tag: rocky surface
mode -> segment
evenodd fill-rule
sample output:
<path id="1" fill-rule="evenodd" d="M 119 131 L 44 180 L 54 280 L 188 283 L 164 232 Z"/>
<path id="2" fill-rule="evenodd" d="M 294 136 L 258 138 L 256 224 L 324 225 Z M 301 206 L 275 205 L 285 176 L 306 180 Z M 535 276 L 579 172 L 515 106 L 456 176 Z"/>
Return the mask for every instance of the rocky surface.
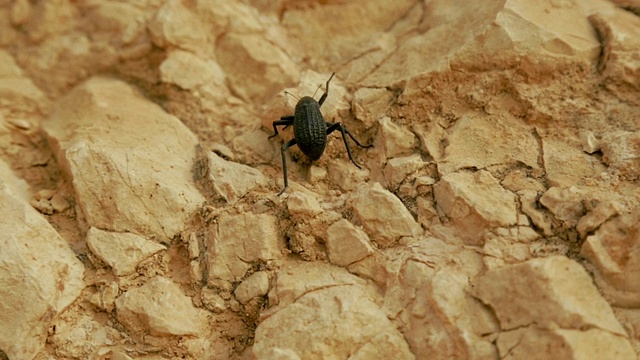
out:
<path id="1" fill-rule="evenodd" d="M 0 359 L 549 359 L 638 359 L 640 352 L 640 93 L 640 7 L 636 0 L 557 1 L 489 0 L 460 6 L 447 1 L 239 1 L 185 1 L 91 2 L 18 0 L 0 5 Z M 290 187 L 282 196 L 281 145 L 294 136 L 291 126 L 272 139 L 273 121 L 292 113 L 298 97 L 319 96 L 332 72 L 336 73 L 321 109 L 326 121 L 343 123 L 366 148 L 357 147 L 347 135 L 359 170 L 349 159 L 339 131 L 331 135 L 323 157 L 311 163 L 295 146 L 287 152 Z"/>

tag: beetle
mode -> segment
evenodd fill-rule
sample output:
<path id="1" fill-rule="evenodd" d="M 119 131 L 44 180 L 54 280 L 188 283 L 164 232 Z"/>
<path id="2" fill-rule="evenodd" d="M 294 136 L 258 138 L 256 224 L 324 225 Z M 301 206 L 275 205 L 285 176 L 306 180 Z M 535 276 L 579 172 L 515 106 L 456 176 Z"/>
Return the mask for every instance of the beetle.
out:
<path id="1" fill-rule="evenodd" d="M 307 96 L 300 98 L 295 107 L 294 115 L 283 115 L 280 119 L 273 122 L 274 134 L 268 137 L 270 139 L 278 135 L 278 131 L 277 126 L 293 126 L 294 130 L 294 138 L 284 143 L 281 148 L 281 152 L 283 167 L 284 187 L 278 195 L 284 193 L 288 186 L 287 165 L 285 151 L 296 144 L 304 154 L 312 160 L 318 160 L 322 155 L 326 147 L 328 135 L 336 130 L 340 131 L 350 160 L 357 168 L 361 169 L 361 167 L 353 158 L 349 144 L 346 138 L 346 134 L 359 146 L 363 148 L 369 148 L 374 145 L 362 145 L 341 122 L 334 123 L 325 121 L 321 112 L 320 108 L 328 96 L 329 84 L 335 73 L 332 74 L 326 83 L 325 91 L 318 102 L 312 97 Z"/>

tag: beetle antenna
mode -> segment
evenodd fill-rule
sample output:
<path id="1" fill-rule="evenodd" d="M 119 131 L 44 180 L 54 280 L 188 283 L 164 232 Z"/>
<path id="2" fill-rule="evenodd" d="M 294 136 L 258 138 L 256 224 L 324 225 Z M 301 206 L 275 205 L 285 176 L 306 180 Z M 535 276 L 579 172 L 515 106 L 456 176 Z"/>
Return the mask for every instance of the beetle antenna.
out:
<path id="1" fill-rule="evenodd" d="M 284 92 L 285 94 L 293 97 L 297 100 L 299 101 L 299 98 L 296 96 L 285 90 Z"/>
<path id="2" fill-rule="evenodd" d="M 322 84 L 319 84 L 317 88 L 312 97 L 315 98 L 315 96 L 317 93 L 317 91 L 321 88 Z"/>

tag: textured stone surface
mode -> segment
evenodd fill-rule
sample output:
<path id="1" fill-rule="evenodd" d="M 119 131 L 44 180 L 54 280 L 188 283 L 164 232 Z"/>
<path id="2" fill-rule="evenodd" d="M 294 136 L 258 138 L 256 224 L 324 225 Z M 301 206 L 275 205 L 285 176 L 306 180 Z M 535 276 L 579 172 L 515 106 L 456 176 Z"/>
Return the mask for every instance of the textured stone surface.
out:
<path id="1" fill-rule="evenodd" d="M 90 250 L 99 258 L 112 268 L 113 272 L 117 276 L 127 275 L 135 272 L 137 264 L 154 254 L 165 249 L 165 247 L 157 243 L 145 239 L 135 234 L 127 233 L 117 233 L 104 231 L 94 228 L 90 228 L 87 234 L 86 240 Z"/>
<path id="2" fill-rule="evenodd" d="M 0 242 L 19 240 L 22 257 L 4 246 L 0 255 L 33 276 L 0 276 L 21 286 L 3 286 L 0 358 L 23 359 L 215 359 L 394 358 L 483 360 L 536 358 L 589 359 L 636 359 L 640 353 L 640 317 L 637 285 L 638 139 L 640 129 L 638 39 L 640 6 L 637 0 L 491 0 L 461 4 L 449 1 L 259 1 L 176 0 L 124 2 L 17 0 L 0 4 L 0 77 L 0 186 L 12 192 L 0 207 Z M 347 137 L 360 170 L 348 158 L 339 132 L 331 134 L 322 158 L 312 162 L 294 146 L 287 152 L 290 191 L 278 197 L 282 184 L 281 146 L 294 135 L 291 125 L 272 138 L 273 122 L 292 113 L 301 96 L 319 99 L 332 72 L 336 72 L 321 109 L 325 121 L 343 123 L 353 136 L 371 148 L 360 149 Z M 164 248 L 152 256 L 126 258 L 126 276 L 103 265 L 123 254 L 111 251 L 101 261 L 86 232 L 93 228 L 112 234 L 133 233 Z M 210 178 L 207 153 L 217 154 L 221 172 Z M 137 305 L 123 311 L 116 303 L 132 295 Z M 40 248 L 60 243 L 66 256 Z M 64 311 L 55 297 L 69 290 Z M 64 281 L 84 271 L 84 282 Z"/>
<path id="3" fill-rule="evenodd" d="M 421 228 L 400 200 L 391 193 L 383 188 L 379 183 L 374 183 L 359 187 L 352 200 L 352 205 L 356 216 L 367 232 L 373 241 L 384 247 L 393 245 L 400 237 L 416 235 L 421 232 Z"/>
<path id="4" fill-rule="evenodd" d="M 130 86 L 120 81 L 103 78 L 94 78 L 80 85 L 59 102 L 54 112 L 44 125 L 58 159 L 72 180 L 83 215 L 91 226 L 119 232 L 134 232 L 164 239 L 170 238 L 184 227 L 184 223 L 204 200 L 192 182 L 190 173 L 195 153 L 196 140 L 193 134 L 176 118 L 144 98 Z"/>
<path id="5" fill-rule="evenodd" d="M 155 335 L 196 335 L 200 333 L 201 322 L 205 313 L 193 306 L 189 297 L 185 296 L 179 286 L 170 280 L 161 276 L 157 276 L 149 280 L 139 288 L 132 289 L 119 296 L 116 301 L 117 319 L 132 332 L 149 332 Z"/>
<path id="6" fill-rule="evenodd" d="M 640 255 L 640 210 L 636 208 L 634 212 L 613 217 L 602 225 L 593 235 L 588 237 L 582 247 L 581 254 L 593 264 L 606 284 L 604 288 L 606 294 L 616 302 L 622 305 L 635 307 L 640 305 Z"/>
<path id="7" fill-rule="evenodd" d="M 11 359 L 32 359 L 44 348 L 48 330 L 57 315 L 77 299 L 85 285 L 83 280 L 84 267 L 58 232 L 36 211 L 29 205 L 24 181 L 18 179 L 4 163 L 0 161 L 0 211 L 2 215 L 0 223 L 0 294 L 0 349 Z"/>
<path id="8" fill-rule="evenodd" d="M 258 186 L 266 186 L 270 181 L 257 169 L 244 165 L 225 160 L 211 151 L 208 155 L 209 167 L 209 181 L 213 188 L 215 194 L 223 198 L 228 202 L 232 204 L 236 202 L 254 188 Z"/>
<path id="9" fill-rule="evenodd" d="M 506 227 L 515 225 L 517 221 L 515 197 L 512 193 L 502 188 L 496 179 L 488 171 L 481 171 L 474 173 L 468 173 L 464 172 L 454 173 L 443 176 L 438 184 L 434 185 L 434 195 L 438 208 L 450 219 L 455 223 L 460 234 L 471 244 L 478 244 L 482 242 L 484 236 L 483 232 L 497 227 Z"/>

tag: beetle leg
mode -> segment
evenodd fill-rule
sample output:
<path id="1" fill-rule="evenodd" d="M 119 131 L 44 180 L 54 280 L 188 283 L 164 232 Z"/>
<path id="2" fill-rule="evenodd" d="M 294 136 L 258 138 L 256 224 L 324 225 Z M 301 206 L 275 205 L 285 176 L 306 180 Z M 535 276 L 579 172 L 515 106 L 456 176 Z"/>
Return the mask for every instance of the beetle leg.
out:
<path id="1" fill-rule="evenodd" d="M 329 83 L 335 74 L 336 73 L 332 73 L 332 74 L 328 80 L 327 79 L 325 93 L 323 94 L 318 103 L 320 107 L 321 107 L 323 103 L 326 99 L 328 95 Z"/>
<path id="2" fill-rule="evenodd" d="M 279 120 L 273 122 L 273 124 L 274 134 L 268 137 L 269 140 L 279 134 L 276 126 L 280 126 L 285 125 L 285 128 L 291 125 L 293 125 L 294 119 L 294 115 L 287 115 L 289 116 L 284 116 Z"/>
<path id="3" fill-rule="evenodd" d="M 286 157 L 285 153 L 288 148 L 294 145 L 296 145 L 296 139 L 292 139 L 282 145 L 281 150 L 281 152 L 283 168 L 284 186 L 284 187 L 278 195 L 278 196 L 282 194 L 287 189 L 288 185 L 287 166 Z"/>
<path id="4" fill-rule="evenodd" d="M 361 169 L 361 167 L 353 158 L 350 147 L 347 141 L 346 136 L 347 135 L 359 146 L 365 148 L 372 147 L 372 145 L 365 146 L 360 143 L 341 123 L 334 123 L 326 122 L 327 128 L 327 135 L 338 129 L 341 131 L 342 136 L 349 158 L 355 166 Z"/>

